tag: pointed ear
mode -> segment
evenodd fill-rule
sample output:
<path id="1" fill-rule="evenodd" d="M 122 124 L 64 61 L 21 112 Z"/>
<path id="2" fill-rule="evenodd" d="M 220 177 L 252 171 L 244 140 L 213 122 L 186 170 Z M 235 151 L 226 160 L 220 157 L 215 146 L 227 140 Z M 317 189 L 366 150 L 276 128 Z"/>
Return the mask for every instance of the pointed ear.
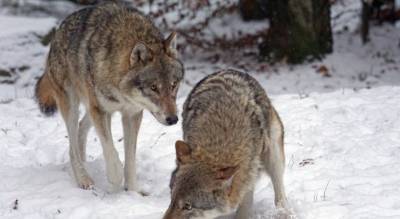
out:
<path id="1" fill-rule="evenodd" d="M 239 166 L 234 166 L 232 167 L 226 167 L 218 169 L 216 173 L 215 178 L 218 180 L 222 180 L 227 181 L 225 180 L 230 180 L 238 170 L 239 168 Z"/>
<path id="2" fill-rule="evenodd" d="M 164 42 L 164 45 L 166 49 L 172 56 L 176 57 L 177 55 L 177 49 L 176 36 L 177 36 L 176 32 L 172 32 L 167 38 Z"/>
<path id="3" fill-rule="evenodd" d="M 136 64 L 140 62 L 145 62 L 149 59 L 150 55 L 147 47 L 143 43 L 139 42 L 138 41 L 132 50 L 130 57 L 130 64 L 131 66 Z"/>
<path id="4" fill-rule="evenodd" d="M 192 153 L 190 146 L 183 141 L 178 140 L 175 145 L 176 151 L 176 158 L 179 164 L 184 164 L 188 162 L 191 158 L 191 151 Z"/>

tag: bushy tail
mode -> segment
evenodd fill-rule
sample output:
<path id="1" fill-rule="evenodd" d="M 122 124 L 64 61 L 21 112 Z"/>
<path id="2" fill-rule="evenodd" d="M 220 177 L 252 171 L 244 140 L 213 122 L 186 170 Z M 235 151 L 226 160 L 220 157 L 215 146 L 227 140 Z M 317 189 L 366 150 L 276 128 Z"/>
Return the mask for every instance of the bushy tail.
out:
<path id="1" fill-rule="evenodd" d="M 46 73 L 45 72 L 39 79 L 36 84 L 35 91 L 35 96 L 37 101 L 39 105 L 40 111 L 47 116 L 51 116 L 52 115 L 57 111 L 57 107 L 56 102 L 52 94 L 53 93 L 51 83 Z"/>

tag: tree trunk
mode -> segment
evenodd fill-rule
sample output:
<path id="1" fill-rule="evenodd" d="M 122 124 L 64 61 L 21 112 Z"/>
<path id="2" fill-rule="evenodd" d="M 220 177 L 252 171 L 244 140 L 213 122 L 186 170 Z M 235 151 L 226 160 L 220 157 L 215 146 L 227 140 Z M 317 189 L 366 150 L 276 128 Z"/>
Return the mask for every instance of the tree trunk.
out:
<path id="1" fill-rule="evenodd" d="M 269 0 L 239 0 L 239 8 L 241 16 L 244 21 L 256 20 L 260 20 L 264 19 L 268 17 L 267 2 Z"/>
<path id="2" fill-rule="evenodd" d="M 361 0 L 362 5 L 361 18 L 361 29 L 360 34 L 361 32 L 361 37 L 363 44 L 367 43 L 369 40 L 369 22 L 371 13 L 371 9 L 369 4 L 363 0 Z"/>
<path id="3" fill-rule="evenodd" d="M 260 55 L 271 59 L 274 61 L 285 59 L 290 63 L 300 63 L 306 60 L 320 58 L 324 55 L 332 52 L 332 44 L 333 44 L 330 19 L 330 0 L 268 0 L 270 12 L 270 28 L 266 37 L 260 47 Z"/>

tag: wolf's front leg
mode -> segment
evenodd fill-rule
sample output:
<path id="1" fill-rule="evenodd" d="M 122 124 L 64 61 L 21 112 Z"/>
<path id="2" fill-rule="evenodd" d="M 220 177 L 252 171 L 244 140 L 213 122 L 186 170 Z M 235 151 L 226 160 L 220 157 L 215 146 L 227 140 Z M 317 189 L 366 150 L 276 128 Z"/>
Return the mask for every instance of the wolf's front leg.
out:
<path id="1" fill-rule="evenodd" d="M 109 182 L 112 184 L 114 191 L 118 190 L 122 183 L 123 175 L 122 164 L 118 156 L 118 153 L 115 148 L 113 143 L 111 129 L 111 114 L 105 112 L 93 106 L 90 110 L 90 115 L 95 128 L 100 140 L 103 149 L 103 153 L 105 160 L 107 177 Z"/>
<path id="2" fill-rule="evenodd" d="M 123 113 L 122 120 L 124 136 L 125 160 L 124 172 L 125 178 L 125 189 L 129 191 L 137 191 L 136 178 L 136 149 L 137 137 L 141 122 L 143 113 L 141 111 L 133 115 L 131 114 Z"/>
<path id="3" fill-rule="evenodd" d="M 253 204 L 253 190 L 247 192 L 244 197 L 242 201 L 239 206 L 235 216 L 235 219 L 246 219 L 250 218 L 252 206 Z"/>

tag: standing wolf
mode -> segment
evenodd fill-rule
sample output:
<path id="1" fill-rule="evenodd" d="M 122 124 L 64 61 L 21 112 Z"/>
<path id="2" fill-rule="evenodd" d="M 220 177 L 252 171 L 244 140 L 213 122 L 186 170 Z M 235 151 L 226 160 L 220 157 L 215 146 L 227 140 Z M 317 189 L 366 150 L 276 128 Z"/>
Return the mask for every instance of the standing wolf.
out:
<path id="1" fill-rule="evenodd" d="M 69 137 L 70 151 L 70 159 L 73 171 L 78 184 L 81 188 L 88 189 L 94 184 L 84 167 L 86 139 L 88 131 L 93 124 L 101 143 L 105 160 L 108 180 L 116 190 L 122 184 L 123 176 L 122 164 L 112 141 L 111 127 L 111 114 L 116 111 L 121 112 L 124 133 L 125 163 L 124 171 L 125 179 L 125 188 L 129 190 L 135 190 L 135 164 L 136 140 L 142 117 L 143 108 L 149 110 L 161 124 L 172 125 L 178 121 L 175 101 L 179 83 L 183 77 L 183 66 L 176 56 L 174 32 L 165 40 L 160 32 L 151 21 L 140 13 L 134 10 L 115 3 L 108 3 L 86 8 L 72 14 L 63 21 L 56 33 L 51 45 L 44 74 L 36 84 L 36 95 L 41 111 L 49 116 L 59 109 L 65 122 Z M 80 102 L 86 107 L 86 113 L 78 124 Z"/>
<path id="2" fill-rule="evenodd" d="M 171 202 L 169 208 L 165 214 L 163 219 L 213 218 L 230 212 L 238 207 L 236 218 L 243 219 L 249 219 L 249 210 L 252 205 L 253 191 L 256 180 L 261 170 L 265 171 L 270 175 L 275 193 L 275 203 L 278 208 L 289 209 L 283 185 L 283 177 L 285 161 L 283 143 L 284 131 L 279 116 L 271 104 L 264 90 L 256 80 L 247 74 L 231 70 L 225 70 L 211 75 L 199 82 L 191 92 L 184 105 L 183 114 L 183 141 L 176 141 L 177 169 L 173 172 L 170 185 L 171 189 Z"/>

